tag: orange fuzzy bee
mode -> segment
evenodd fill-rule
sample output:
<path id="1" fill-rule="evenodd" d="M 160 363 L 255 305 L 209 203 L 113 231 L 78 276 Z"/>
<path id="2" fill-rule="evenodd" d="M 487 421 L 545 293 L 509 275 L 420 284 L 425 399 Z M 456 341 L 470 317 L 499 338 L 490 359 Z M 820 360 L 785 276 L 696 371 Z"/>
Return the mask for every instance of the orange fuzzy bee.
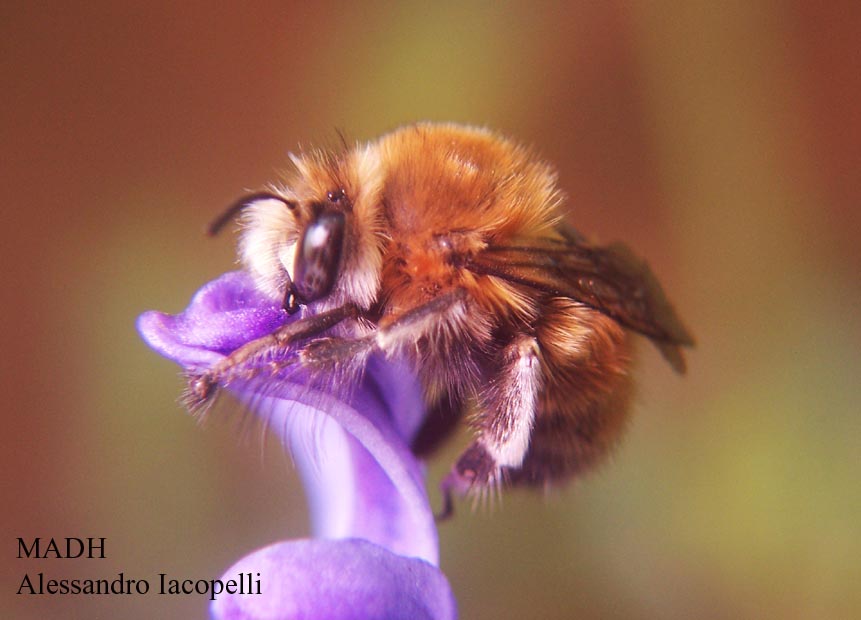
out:
<path id="1" fill-rule="evenodd" d="M 448 434 L 468 409 L 475 438 L 443 483 L 449 509 L 451 492 L 483 491 L 502 482 L 532 485 L 561 481 L 592 466 L 608 452 L 623 430 L 631 396 L 629 329 L 649 337 L 677 372 L 685 371 L 681 347 L 694 344 L 647 265 L 622 245 L 594 246 L 562 221 L 561 201 L 553 169 L 524 148 L 487 130 L 450 124 L 416 124 L 339 154 L 313 152 L 292 157 L 296 172 L 281 186 L 242 198 L 213 223 L 213 233 L 241 212 L 240 258 L 261 291 L 280 301 L 288 313 L 302 312 L 300 319 L 242 347 L 190 383 L 192 395 L 205 402 L 247 362 L 283 347 L 300 347 L 299 363 L 308 369 L 360 368 L 372 351 L 411 359 L 423 387 L 429 414 L 412 447 L 418 453 L 429 452 Z"/>

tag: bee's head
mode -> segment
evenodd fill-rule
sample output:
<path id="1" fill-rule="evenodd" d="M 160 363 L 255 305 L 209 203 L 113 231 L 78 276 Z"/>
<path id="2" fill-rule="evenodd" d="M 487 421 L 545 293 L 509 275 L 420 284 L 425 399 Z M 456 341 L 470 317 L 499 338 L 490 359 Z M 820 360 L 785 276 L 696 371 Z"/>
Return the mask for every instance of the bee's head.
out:
<path id="1" fill-rule="evenodd" d="M 382 184 L 375 155 L 370 149 L 359 149 L 339 158 L 319 153 L 291 158 L 297 170 L 285 186 L 248 195 L 235 203 L 210 229 L 215 232 L 240 211 L 242 230 L 240 244 L 241 261 L 253 276 L 259 289 L 282 302 L 287 312 L 294 313 L 302 306 L 313 304 L 322 310 L 351 302 L 367 309 L 375 301 L 381 271 L 383 235 L 380 220 L 379 195 Z"/>

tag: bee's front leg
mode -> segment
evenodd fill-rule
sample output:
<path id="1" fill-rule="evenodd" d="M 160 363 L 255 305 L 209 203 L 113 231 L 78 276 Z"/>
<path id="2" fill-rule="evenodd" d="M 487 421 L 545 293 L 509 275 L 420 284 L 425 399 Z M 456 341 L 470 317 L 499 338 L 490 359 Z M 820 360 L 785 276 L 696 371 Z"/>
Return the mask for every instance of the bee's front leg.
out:
<path id="1" fill-rule="evenodd" d="M 212 397 L 219 387 L 234 378 L 243 378 L 249 362 L 264 359 L 266 354 L 294 348 L 299 364 L 313 373 L 336 371 L 340 368 L 361 368 L 369 354 L 378 350 L 390 356 L 408 351 L 428 332 L 441 329 L 440 325 L 452 320 L 452 315 L 460 316 L 465 312 L 463 302 L 467 293 L 461 289 L 455 289 L 407 311 L 397 316 L 368 335 L 356 338 L 324 337 L 316 338 L 345 319 L 361 317 L 361 312 L 355 305 L 349 304 L 287 324 L 271 333 L 245 344 L 203 373 L 190 377 L 189 390 L 192 399 L 204 403 Z"/>
<path id="2" fill-rule="evenodd" d="M 214 398 L 220 386 L 226 385 L 233 378 L 249 378 L 245 376 L 249 371 L 249 364 L 271 353 L 288 349 L 300 342 L 321 334 L 348 318 L 356 318 L 359 314 L 358 308 L 352 304 L 342 306 L 286 324 L 271 333 L 249 342 L 235 350 L 225 358 L 202 373 L 190 376 L 188 384 L 188 394 L 189 406 L 193 409 L 211 402 Z"/>
<path id="3" fill-rule="evenodd" d="M 498 364 L 499 371 L 480 394 L 479 411 L 471 424 L 479 435 L 460 457 L 441 485 L 445 504 L 439 518 L 447 518 L 453 511 L 452 495 L 464 496 L 469 493 L 483 493 L 496 490 L 504 481 L 506 471 L 520 469 L 528 450 L 539 396 L 543 381 L 540 350 L 536 338 L 522 333 L 502 350 Z"/>

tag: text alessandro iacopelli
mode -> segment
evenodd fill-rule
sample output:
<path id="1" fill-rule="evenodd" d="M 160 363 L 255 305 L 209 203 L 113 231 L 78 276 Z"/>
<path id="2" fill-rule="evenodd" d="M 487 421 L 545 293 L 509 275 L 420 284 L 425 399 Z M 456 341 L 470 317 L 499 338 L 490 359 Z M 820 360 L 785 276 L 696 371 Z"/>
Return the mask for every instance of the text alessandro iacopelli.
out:
<path id="1" fill-rule="evenodd" d="M 156 594 L 205 595 L 213 601 L 221 594 L 261 594 L 260 573 L 237 573 L 233 579 L 186 579 L 176 578 L 165 573 L 158 573 L 156 579 L 128 578 L 124 572 L 117 573 L 113 578 L 68 578 L 54 579 L 47 576 L 43 571 L 35 574 L 25 573 L 17 590 L 18 595 L 136 595 Z M 78 558 L 105 559 L 104 538 L 82 538 L 46 539 L 34 538 L 29 543 L 18 537 L 18 558 L 51 559 L 74 559 Z"/>

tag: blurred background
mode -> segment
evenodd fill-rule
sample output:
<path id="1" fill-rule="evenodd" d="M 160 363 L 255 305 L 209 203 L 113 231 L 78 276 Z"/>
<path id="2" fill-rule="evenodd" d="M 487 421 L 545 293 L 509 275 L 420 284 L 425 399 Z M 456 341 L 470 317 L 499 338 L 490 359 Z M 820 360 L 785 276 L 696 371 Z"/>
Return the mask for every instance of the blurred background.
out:
<path id="1" fill-rule="evenodd" d="M 254 548 L 307 533 L 306 506 L 289 460 L 273 441 L 240 433 L 228 410 L 201 429 L 175 401 L 183 385 L 176 367 L 146 348 L 135 333 L 134 318 L 144 310 L 180 311 L 198 286 L 234 266 L 233 236 L 204 239 L 202 226 L 239 194 L 275 178 L 291 149 L 337 143 L 337 128 L 353 140 L 366 140 L 413 120 L 449 120 L 489 126 L 532 145 L 557 167 L 575 225 L 603 241 L 624 240 L 647 257 L 698 340 L 686 377 L 677 377 L 646 342 L 641 347 L 637 410 L 625 442 L 609 465 L 552 496 L 512 492 L 492 514 L 467 509 L 440 527 L 442 566 L 450 580 L 463 618 L 856 618 L 861 616 L 861 418 L 859 414 L 861 226 L 861 6 L 857 2 L 599 3 L 478 3 L 427 7 L 422 3 L 241 3 L 216 9 L 212 3 L 129 2 L 47 3 L 6 1 L 0 9 L 0 185 L 3 213 L 3 488 L 0 616 L 7 618 L 201 618 L 207 613 L 203 596 L 15 596 L 24 573 L 61 577 L 155 576 L 158 572 L 212 579 Z M 17 537 L 106 536 L 108 559 L 76 562 L 17 560 Z M 458 452 L 453 445 L 429 469 L 432 502 L 439 506 L 435 486 Z"/>

